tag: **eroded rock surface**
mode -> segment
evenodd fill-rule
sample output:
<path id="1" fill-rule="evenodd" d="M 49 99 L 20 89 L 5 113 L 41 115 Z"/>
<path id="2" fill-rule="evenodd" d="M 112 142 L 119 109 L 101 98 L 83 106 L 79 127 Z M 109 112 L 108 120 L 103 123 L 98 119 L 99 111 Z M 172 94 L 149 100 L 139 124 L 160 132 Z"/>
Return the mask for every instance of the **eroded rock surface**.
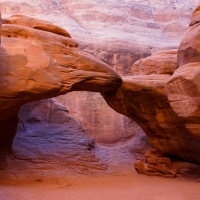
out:
<path id="1" fill-rule="evenodd" d="M 62 95 L 56 98 L 61 104 L 65 106 L 69 109 L 69 113 L 81 122 L 86 128 L 88 133 L 94 138 L 96 142 L 101 144 L 111 146 L 109 145 L 114 145 L 121 142 L 124 142 L 132 138 L 140 137 L 141 134 L 144 134 L 142 130 L 138 125 L 138 124 L 129 118 L 125 116 L 118 113 L 108 106 L 104 99 L 99 93 L 89 92 L 84 92 L 73 92 L 66 95 Z"/>
<path id="2" fill-rule="evenodd" d="M 51 25 L 48 31 L 42 31 L 50 24 L 43 21 L 40 22 L 40 27 L 32 28 L 24 25 L 28 18 L 22 15 L 20 15 L 13 17 L 18 21 L 18 24 L 3 24 L 1 32 L 2 36 L 0 58 L 0 75 L 1 89 L 0 95 L 1 99 L 0 106 L 0 120 L 4 122 L 0 124 L 1 130 L 1 137 L 0 144 L 1 148 L 10 146 L 15 133 L 9 130 L 9 125 L 7 125 L 6 120 L 13 121 L 12 127 L 16 127 L 16 120 L 10 118 L 16 118 L 18 110 L 23 104 L 45 98 L 61 95 L 71 91 L 84 90 L 99 92 L 110 90 L 120 85 L 121 83 L 121 78 L 116 72 L 107 65 L 88 54 L 81 51 L 77 48 L 77 43 L 69 37 L 62 36 L 49 31 L 57 29 L 57 26 Z M 21 19 L 22 25 L 18 25 Z M 30 22 L 35 19 L 29 18 Z M 4 21 L 9 21 L 9 18 Z"/>
<path id="3" fill-rule="evenodd" d="M 133 63 L 139 59 L 150 55 L 156 51 L 166 49 L 177 48 L 180 41 L 188 25 L 192 9 L 194 8 L 198 1 L 184 0 L 172 1 L 158 0 L 138 1 L 125 0 L 119 1 L 107 0 L 103 1 L 97 0 L 93 1 L 83 0 L 66 2 L 62 0 L 57 1 L 39 0 L 32 1 L 30 0 L 21 0 L 16 1 L 4 0 L 0 5 L 4 18 L 17 13 L 23 13 L 31 16 L 50 21 L 59 26 L 68 30 L 73 37 L 77 40 L 83 50 L 90 53 L 110 65 L 119 73 L 123 75 L 130 75 Z M 93 97 L 93 93 L 85 93 L 85 96 L 74 92 L 57 99 L 66 105 L 72 115 L 82 122 L 87 129 L 89 134 L 95 137 L 95 139 L 105 144 L 112 144 L 121 140 L 125 140 L 135 135 L 140 128 L 132 121 L 121 115 L 117 114 L 107 106 L 103 99 L 98 94 L 97 101 Z M 8 19 L 6 23 L 18 23 L 16 18 Z M 35 23 L 30 19 L 22 24 L 32 23 L 35 27 Z M 97 102 L 101 102 L 101 108 L 95 107 Z M 73 97 L 76 107 L 69 101 Z M 97 125 L 100 121 L 100 124 L 106 123 L 106 125 Z M 157 71 L 157 65 L 153 68 Z M 84 97 L 84 103 L 81 101 Z M 106 118 L 104 116 L 106 111 Z M 137 130 L 132 132 L 133 129 Z"/>
<path id="4" fill-rule="evenodd" d="M 138 1 L 126 0 L 117 1 L 111 0 L 96 0 L 92 1 L 88 0 L 71 0 L 69 3 L 64 0 L 55 0 L 51 1 L 45 0 L 37 0 L 33 1 L 29 0 L 5 0 L 0 2 L 1 10 L 4 18 L 14 14 L 21 13 L 49 21 L 69 31 L 78 42 L 84 50 L 94 55 L 116 69 L 121 75 L 129 75 L 131 67 L 136 60 L 143 58 L 159 50 L 177 48 L 190 21 L 190 17 L 193 10 L 197 4 L 199 0 L 179 0 L 175 1 L 169 0 L 142 0 Z"/>
<path id="5" fill-rule="evenodd" d="M 180 159 L 166 157 L 162 155 L 155 149 L 151 149 L 145 153 L 146 161 L 147 162 L 144 162 L 140 160 L 136 161 L 135 165 L 136 169 L 139 173 L 144 174 L 151 176 L 160 176 L 170 178 L 180 177 L 184 177 L 196 179 L 199 179 L 200 175 L 200 166 L 195 164 L 190 163 L 188 162 L 180 161 Z"/>
<path id="6" fill-rule="evenodd" d="M 85 175 L 114 174 L 120 174 L 129 173 L 134 170 L 134 163 L 136 159 L 144 160 L 144 152 L 150 148 L 148 144 L 146 135 L 142 133 L 136 137 L 129 138 L 125 141 L 118 141 L 118 143 L 109 147 L 98 144 L 87 132 L 83 125 L 69 114 L 66 108 L 59 103 L 54 99 L 46 99 L 27 104 L 21 107 L 19 114 L 19 119 L 18 130 L 12 146 L 12 150 L 7 157 L 7 166 L 5 166 L 3 170 L 8 171 L 10 176 L 19 178 L 28 177 L 57 177 L 61 178 L 65 177 Z"/>
<path id="7" fill-rule="evenodd" d="M 200 139 L 200 133 L 199 135 L 200 127 L 199 125 L 200 121 L 200 108 L 199 110 L 200 104 L 200 62 L 199 58 L 200 54 L 199 35 L 199 27 L 200 23 L 199 18 L 200 12 L 199 14 L 200 5 L 198 5 L 194 12 L 192 17 L 190 26 L 183 39 L 178 49 L 178 58 L 179 68 L 175 72 L 166 85 L 166 90 L 168 98 L 173 109 L 177 114 L 180 117 L 184 120 L 185 126 L 192 136 L 193 135 L 198 142 Z"/>
<path id="8" fill-rule="evenodd" d="M 159 74 L 173 74 L 176 69 L 178 68 L 177 57 L 177 50 L 169 50 L 167 51 L 163 51 L 154 53 L 150 56 L 147 57 L 143 59 L 141 59 L 135 62 L 131 69 L 131 75 L 140 75 Z"/>
<path id="9" fill-rule="evenodd" d="M 199 141 L 186 129 L 184 121 L 180 118 L 176 114 L 171 107 L 166 95 L 165 90 L 165 85 L 171 76 L 168 75 L 140 75 L 123 78 L 123 84 L 116 91 L 112 92 L 104 93 L 103 95 L 109 105 L 117 111 L 129 117 L 137 122 L 141 127 L 147 135 L 149 140 L 150 144 L 155 148 L 161 153 L 167 155 L 171 155 L 178 156 L 188 161 L 193 162 L 200 163 L 200 157 L 199 153 L 200 148 Z"/>
<path id="10" fill-rule="evenodd" d="M 163 60 L 163 54 L 158 53 L 137 62 L 133 68 L 133 73 L 140 74 L 151 74 L 149 75 L 136 75 L 128 77 L 124 77 L 122 85 L 117 89 L 111 92 L 106 92 L 103 95 L 109 105 L 117 111 L 124 114 L 137 122 L 142 128 L 147 135 L 151 146 L 156 149 L 147 153 L 146 163 L 138 161 L 136 165 L 139 172 L 151 175 L 160 175 L 168 177 L 182 176 L 199 176 L 198 173 L 195 175 L 195 170 L 199 170 L 200 158 L 200 148 L 199 125 L 200 121 L 199 100 L 199 79 L 200 75 L 199 66 L 199 47 L 198 30 L 199 26 L 197 14 L 199 9 L 199 4 L 193 15 L 192 22 L 195 15 L 195 23 L 192 23 L 185 35 L 178 49 L 177 64 L 174 56 L 169 56 Z M 157 60 L 162 63 L 157 70 L 153 70 Z M 183 162 L 180 160 L 172 161 L 174 156 L 188 162 Z M 165 68 L 172 69 L 170 74 Z M 160 69 L 165 74 L 161 76 Z M 192 162 L 198 165 L 191 164 Z M 159 58 L 153 58 L 157 56 Z"/>

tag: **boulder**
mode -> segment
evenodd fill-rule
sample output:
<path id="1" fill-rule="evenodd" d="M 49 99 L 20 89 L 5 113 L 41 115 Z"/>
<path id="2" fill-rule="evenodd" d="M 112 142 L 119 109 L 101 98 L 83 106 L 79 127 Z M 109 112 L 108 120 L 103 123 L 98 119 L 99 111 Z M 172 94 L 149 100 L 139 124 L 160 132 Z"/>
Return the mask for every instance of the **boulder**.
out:
<path id="1" fill-rule="evenodd" d="M 200 19 L 200 11 L 199 13 L 200 8 L 200 4 L 199 3 L 197 7 L 194 11 L 192 16 L 190 25 L 181 42 L 179 46 L 177 54 L 178 62 L 179 67 L 186 64 L 194 62 L 200 62 L 200 47 L 199 42 L 198 42 L 200 38 L 199 34 L 200 28 L 199 17 Z"/>
<path id="2" fill-rule="evenodd" d="M 167 51 L 163 51 L 154 53 L 150 56 L 147 57 L 143 59 L 141 59 L 135 62 L 131 69 L 131 75 L 140 75 L 159 74 L 173 74 L 176 69 L 178 68 L 177 59 L 177 50 L 169 50 Z"/>
<path id="3" fill-rule="evenodd" d="M 198 3 L 198 4 L 193 12 L 191 17 L 190 26 L 192 26 L 200 22 L 200 3 Z"/>
<path id="4" fill-rule="evenodd" d="M 191 163 L 182 161 L 179 160 L 181 159 L 166 157 L 160 154 L 156 149 L 152 148 L 145 153 L 146 160 L 145 161 L 137 160 L 135 163 L 135 167 L 138 172 L 138 173 L 145 174 L 151 176 L 159 176 L 168 178 L 183 177 L 195 179 L 199 180 L 200 174 L 200 166 L 196 164 Z"/>
<path id="5" fill-rule="evenodd" d="M 144 160 L 144 152 L 148 150 L 150 147 L 147 142 L 147 137 L 143 132 L 127 139 L 108 146 L 102 145 L 95 141 L 94 138 L 89 135 L 87 129 L 76 119 L 72 116 L 66 108 L 54 99 L 48 99 L 40 100 L 23 105 L 20 109 L 19 114 L 19 121 L 16 135 L 13 141 L 12 149 L 6 157 L 7 163 L 1 163 L 0 170 L 0 174 L 6 174 L 1 172 L 9 172 L 9 176 L 20 178 L 37 177 L 60 178 L 73 176 L 90 175 L 123 174 L 132 173 L 134 169 L 134 163 L 136 159 Z"/>

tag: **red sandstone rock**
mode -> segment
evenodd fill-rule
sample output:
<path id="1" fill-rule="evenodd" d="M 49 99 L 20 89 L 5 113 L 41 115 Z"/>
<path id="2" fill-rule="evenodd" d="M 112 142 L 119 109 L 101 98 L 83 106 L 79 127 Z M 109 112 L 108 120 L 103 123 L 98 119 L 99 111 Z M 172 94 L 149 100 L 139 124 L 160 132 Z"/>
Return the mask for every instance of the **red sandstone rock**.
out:
<path id="1" fill-rule="evenodd" d="M 200 46 L 198 41 L 200 40 L 199 32 L 200 30 L 200 25 L 199 21 L 200 17 L 200 11 L 199 13 L 200 8 L 200 4 L 198 4 L 197 8 L 194 10 L 191 21 L 190 26 L 187 31 L 182 40 L 178 49 L 178 56 L 177 54 L 178 59 L 178 63 L 179 67 L 186 64 L 194 62 L 199 62 L 200 60 Z"/>
<path id="2" fill-rule="evenodd" d="M 86 128 L 88 133 L 94 138 L 96 142 L 101 144 L 110 146 L 120 142 L 124 142 L 129 140 L 132 138 L 141 138 L 144 133 L 141 128 L 137 125 L 138 124 L 127 117 L 118 113 L 109 107 L 103 98 L 99 93 L 90 92 L 86 92 L 79 91 L 81 92 L 71 92 L 66 95 L 62 95 L 55 98 L 63 105 L 66 106 L 70 114 L 80 121 Z M 141 147 L 143 146 L 141 143 Z"/>
<path id="3" fill-rule="evenodd" d="M 159 74 L 173 74 L 174 71 L 178 68 L 177 59 L 177 50 L 169 50 L 167 51 L 157 52 L 146 58 L 142 59 L 139 60 L 135 62 L 131 69 L 131 74 L 134 75 L 140 75 Z"/>
<path id="4" fill-rule="evenodd" d="M 118 112 L 123 114 L 129 117 L 133 120 L 137 122 L 147 135 L 149 142 L 151 146 L 158 150 L 160 154 L 171 156 L 177 156 L 187 161 L 199 164 L 200 162 L 200 142 L 187 128 L 184 120 L 178 116 L 170 105 L 170 103 L 167 98 L 167 95 L 165 91 L 165 86 L 168 81 L 171 77 L 168 75 L 140 75 L 136 76 L 124 77 L 122 85 L 118 89 L 109 92 L 103 93 L 103 95 L 109 105 Z"/>
<path id="5" fill-rule="evenodd" d="M 22 14 L 17 14 L 3 20 L 3 23 L 6 24 L 14 24 L 26 26 L 45 31 L 54 33 L 62 36 L 69 37 L 71 38 L 70 34 L 64 29 L 49 22 L 48 21 L 40 20 L 33 18 L 27 16 Z"/>
<path id="6" fill-rule="evenodd" d="M 47 99 L 43 100 L 37 101 L 22 106 L 19 112 L 19 121 L 18 130 L 12 146 L 12 160 L 8 167 L 12 168 L 14 164 L 16 168 L 12 170 L 17 172 L 19 175 L 24 176 L 28 173 L 36 174 L 43 173 L 41 174 L 49 173 L 41 169 L 39 173 L 38 168 L 50 168 L 52 172 L 51 176 L 59 175 L 62 176 L 66 174 L 69 176 L 74 173 L 89 174 L 95 173 L 100 173 L 107 170 L 107 164 L 100 159 L 94 152 L 95 142 L 93 138 L 88 135 L 82 124 L 72 117 L 68 112 L 65 107 L 60 104 L 54 99 Z M 25 169 L 20 172 L 21 168 Z"/>
<path id="7" fill-rule="evenodd" d="M 185 126 L 190 133 L 198 142 L 200 139 L 199 129 L 200 117 L 200 84 L 199 78 L 200 76 L 200 58 L 199 60 L 200 55 L 199 34 L 200 29 L 199 16 L 200 14 L 199 9 L 200 5 L 198 5 L 193 14 L 190 26 L 183 39 L 178 49 L 178 58 L 179 68 L 175 71 L 173 75 L 165 86 L 167 95 L 171 106 L 176 113 L 180 117 L 184 120 Z"/>
<path id="8" fill-rule="evenodd" d="M 160 176 L 169 178 L 180 177 L 185 177 L 190 178 L 199 179 L 200 173 L 200 166 L 198 165 L 187 162 L 181 161 L 176 158 L 172 158 L 166 157 L 162 155 L 155 149 L 151 149 L 145 153 L 146 160 L 145 162 L 138 160 L 135 162 L 135 166 L 138 173 L 145 174 L 151 176 Z"/>
<path id="9" fill-rule="evenodd" d="M 192 120 L 192 118 L 200 116 L 199 113 L 199 97 L 200 92 L 199 85 L 200 67 L 200 63 L 199 62 L 195 62 L 193 63 L 189 63 L 178 68 L 173 75 L 169 80 L 166 86 L 166 91 L 171 105 L 175 112 L 181 117 L 187 118 Z"/>
<path id="10" fill-rule="evenodd" d="M 11 14 L 22 13 L 26 14 L 50 21 L 70 31 L 72 35 L 79 43 L 81 49 L 92 54 L 108 64 L 121 74 L 126 75 L 130 74 L 133 63 L 139 59 L 151 55 L 152 52 L 165 49 L 177 48 L 180 40 L 189 23 L 189 18 L 191 14 L 191 9 L 193 9 L 198 0 L 192 1 L 184 0 L 167 2 L 151 0 L 145 1 L 134 1 L 128 0 L 119 2 L 110 0 L 102 1 L 94 1 L 84 0 L 78 1 L 73 0 L 69 2 L 63 1 L 31 0 L 9 1 L 5 0 L 0 2 L 0 6 L 4 16 L 10 16 Z M 67 102 L 65 104 L 71 113 L 85 125 L 89 133 L 97 140 L 102 143 L 107 144 L 126 140 L 131 137 L 140 134 L 139 127 L 136 127 L 136 123 L 122 116 L 117 114 L 107 106 L 103 99 L 98 95 L 84 92 L 83 96 L 73 92 L 59 98 L 60 102 Z M 73 103 L 69 104 L 70 98 L 74 99 Z M 99 96 L 97 101 L 92 96 Z M 15 17 L 8 20 L 13 22 Z M 98 102 L 101 102 L 101 109 L 99 106 Z M 84 103 L 81 97 L 84 96 Z M 135 124 L 130 128 L 130 124 Z M 131 131 L 136 128 L 136 131 Z"/>
<path id="11" fill-rule="evenodd" d="M 194 62 L 199 62 L 200 60 L 200 46 L 198 42 L 196 42 L 200 40 L 199 32 L 200 30 L 200 23 L 197 23 L 189 28 L 184 37 L 178 49 L 178 63 L 179 67 L 186 64 Z"/>
<path id="12" fill-rule="evenodd" d="M 1 29 L 2 23 L 1 12 L 0 13 L 0 31 Z M 1 43 L 1 31 L 0 33 L 0 45 Z"/>
<path id="13" fill-rule="evenodd" d="M 8 162 L 4 169 L 13 175 L 24 179 L 31 175 L 31 177 L 35 176 L 56 177 L 62 178 L 82 174 L 88 175 L 111 174 L 120 174 L 127 173 L 134 170 L 134 163 L 135 159 L 144 160 L 144 152 L 150 148 L 147 144 L 147 138 L 144 133 L 139 136 L 130 138 L 125 141 L 124 140 L 118 141 L 118 143 L 107 146 L 100 145 L 89 135 L 87 131 L 81 123 L 70 115 L 66 108 L 59 103 L 54 99 L 46 99 L 29 103 L 21 107 L 19 113 L 19 119 L 18 130 L 13 142 L 12 150 L 7 157 Z"/>
<path id="14" fill-rule="evenodd" d="M 190 26 L 192 26 L 200 22 L 200 4 L 199 2 L 196 8 L 193 12 L 190 23 Z"/>
<path id="15" fill-rule="evenodd" d="M 2 27 L 2 40 L 0 56 L 1 63 L 0 64 L 1 87 L 0 94 L 1 98 L 0 107 L 0 120 L 6 120 L 17 114 L 18 110 L 23 104 L 45 98 L 61 95 L 71 91 L 84 90 L 99 92 L 110 90 L 121 84 L 121 78 L 109 66 L 93 57 L 77 49 L 77 43 L 69 37 L 66 37 L 49 32 L 40 30 L 25 26 L 9 24 L 4 24 Z M 4 140 L 12 140 L 14 134 L 12 131 L 12 138 L 6 130 L 1 128 L 1 137 L 9 137 Z M 1 147 L 8 144 L 2 139 L 1 142 Z M 16 126 L 16 120 L 14 120 Z"/>

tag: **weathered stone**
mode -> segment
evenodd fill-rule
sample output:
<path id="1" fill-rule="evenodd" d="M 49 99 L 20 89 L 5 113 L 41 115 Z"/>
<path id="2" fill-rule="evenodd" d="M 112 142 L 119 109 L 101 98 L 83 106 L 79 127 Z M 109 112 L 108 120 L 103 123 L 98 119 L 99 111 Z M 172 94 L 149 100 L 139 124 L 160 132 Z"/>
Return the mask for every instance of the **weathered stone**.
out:
<path id="1" fill-rule="evenodd" d="M 126 0 L 119 1 L 107 0 L 97 0 L 93 1 L 87 0 L 71 0 L 69 3 L 64 0 L 55 1 L 43 0 L 19 0 L 4 0 L 0 5 L 2 12 L 4 18 L 14 14 L 21 13 L 49 21 L 69 31 L 78 42 L 83 50 L 92 54 L 117 70 L 121 75 L 130 75 L 130 71 L 133 64 L 137 60 L 148 56 L 157 51 L 167 49 L 177 48 L 189 23 L 192 10 L 194 9 L 198 2 L 198 0 L 180 0 L 176 1 L 156 0 L 142 0 L 138 1 Z"/>
<path id="2" fill-rule="evenodd" d="M 199 32 L 200 30 L 200 25 L 199 21 L 200 17 L 200 4 L 198 4 L 197 8 L 194 10 L 191 21 L 190 26 L 187 31 L 182 40 L 178 49 L 178 53 L 177 55 L 178 59 L 178 63 L 179 67 L 186 64 L 194 62 L 200 62 L 200 45 L 198 41 L 200 40 Z"/>
<path id="3" fill-rule="evenodd" d="M 173 74 L 176 69 L 178 68 L 177 59 L 177 50 L 169 50 L 167 51 L 157 52 L 152 54 L 152 55 L 143 59 L 141 59 L 135 62 L 131 69 L 131 74 L 134 75 L 140 75 L 159 74 Z"/>
<path id="4" fill-rule="evenodd" d="M 192 134 L 188 130 L 185 125 L 185 121 L 176 114 L 171 106 L 167 98 L 167 95 L 165 91 L 165 86 L 168 81 L 171 77 L 168 75 L 140 75 L 136 76 L 124 77 L 122 85 L 117 89 L 113 91 L 103 93 L 103 95 L 109 105 L 118 112 L 123 114 L 129 117 L 137 122 L 147 135 L 150 145 L 159 151 L 158 152 L 164 155 L 173 156 L 177 156 L 181 158 L 190 162 L 196 163 L 200 164 L 200 141 Z"/>
<path id="5" fill-rule="evenodd" d="M 200 3 L 198 3 L 198 4 L 194 11 L 193 12 L 190 23 L 190 26 L 192 26 L 200 22 Z"/>
<path id="6" fill-rule="evenodd" d="M 198 180 L 200 176 L 200 166 L 198 165 L 187 162 L 182 161 L 177 159 L 178 158 L 172 158 L 166 157 L 158 153 L 156 149 L 151 149 L 145 153 L 146 158 L 146 162 L 138 160 L 135 162 L 135 166 L 138 173 L 145 174 L 151 176 L 160 176 L 170 178 L 180 177 L 184 177 L 196 179 Z"/>
<path id="7" fill-rule="evenodd" d="M 99 93 L 90 92 L 86 92 L 79 91 L 81 92 L 72 92 L 65 95 L 58 96 L 56 98 L 61 104 L 65 106 L 69 109 L 69 113 L 81 122 L 87 130 L 88 134 L 92 136 L 95 140 L 97 142 L 104 145 L 113 145 L 120 142 L 124 142 L 128 140 L 133 137 L 136 139 L 138 137 L 140 138 L 144 133 L 141 128 L 137 124 L 137 123 L 125 116 L 117 113 L 113 109 L 109 107 L 103 98 Z"/>
<path id="8" fill-rule="evenodd" d="M 37 19 L 29 17 L 25 15 L 21 14 L 17 14 L 3 20 L 3 24 L 13 24 L 27 26 L 32 28 L 41 30 L 54 33 L 62 36 L 69 37 L 71 38 L 70 34 L 64 29 L 51 23 L 47 21 Z"/>
<path id="9" fill-rule="evenodd" d="M 9 24 L 3 24 L 1 32 L 2 36 L 2 42 L 0 52 L 0 69 L 1 85 L 0 96 L 1 100 L 0 105 L 0 120 L 4 121 L 17 115 L 18 110 L 23 104 L 37 100 L 60 95 L 71 91 L 84 90 L 99 92 L 105 91 L 113 89 L 121 84 L 121 78 L 116 72 L 107 65 L 88 54 L 81 51 L 77 48 L 77 43 L 69 37 L 66 37 L 49 32 L 40 30 L 25 26 Z M 1 133 L 2 137 L 8 134 L 5 128 Z M 5 141 L 1 140 L 1 147 L 8 146 Z M 46 23 L 41 21 L 41 27 L 43 23 L 46 28 Z"/>
<path id="10" fill-rule="evenodd" d="M 23 106 L 22 106 L 19 112 L 19 119 L 18 130 L 13 142 L 12 150 L 6 158 L 8 164 L 2 169 L 7 171 L 15 177 L 22 178 L 31 176 L 32 177 L 58 177 L 60 178 L 74 176 L 78 176 L 81 174 L 89 175 L 110 174 L 121 174 L 131 172 L 134 170 L 134 161 L 137 159 L 144 160 L 144 152 L 148 150 L 150 147 L 147 142 L 147 138 L 144 133 L 128 139 L 109 146 L 104 146 L 97 143 L 95 141 L 87 132 L 87 131 L 82 124 L 70 115 L 66 108 L 59 103 L 54 99 L 47 99 L 29 103 Z"/>

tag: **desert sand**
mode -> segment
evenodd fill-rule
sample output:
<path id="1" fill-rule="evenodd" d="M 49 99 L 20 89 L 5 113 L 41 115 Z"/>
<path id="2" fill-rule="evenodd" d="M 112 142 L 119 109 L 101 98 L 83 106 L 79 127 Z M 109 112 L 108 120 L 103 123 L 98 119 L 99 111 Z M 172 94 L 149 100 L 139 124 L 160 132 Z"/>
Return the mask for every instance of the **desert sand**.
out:
<path id="1" fill-rule="evenodd" d="M 14 179 L 5 179 L 0 181 L 0 199 L 3 200 L 80 200 L 149 200 L 200 200 L 200 183 L 197 181 L 180 178 L 168 179 L 170 178 L 154 177 L 140 175 L 136 173 L 122 176 L 111 176 L 71 178 L 62 179 L 54 178 L 44 178 Z"/>

